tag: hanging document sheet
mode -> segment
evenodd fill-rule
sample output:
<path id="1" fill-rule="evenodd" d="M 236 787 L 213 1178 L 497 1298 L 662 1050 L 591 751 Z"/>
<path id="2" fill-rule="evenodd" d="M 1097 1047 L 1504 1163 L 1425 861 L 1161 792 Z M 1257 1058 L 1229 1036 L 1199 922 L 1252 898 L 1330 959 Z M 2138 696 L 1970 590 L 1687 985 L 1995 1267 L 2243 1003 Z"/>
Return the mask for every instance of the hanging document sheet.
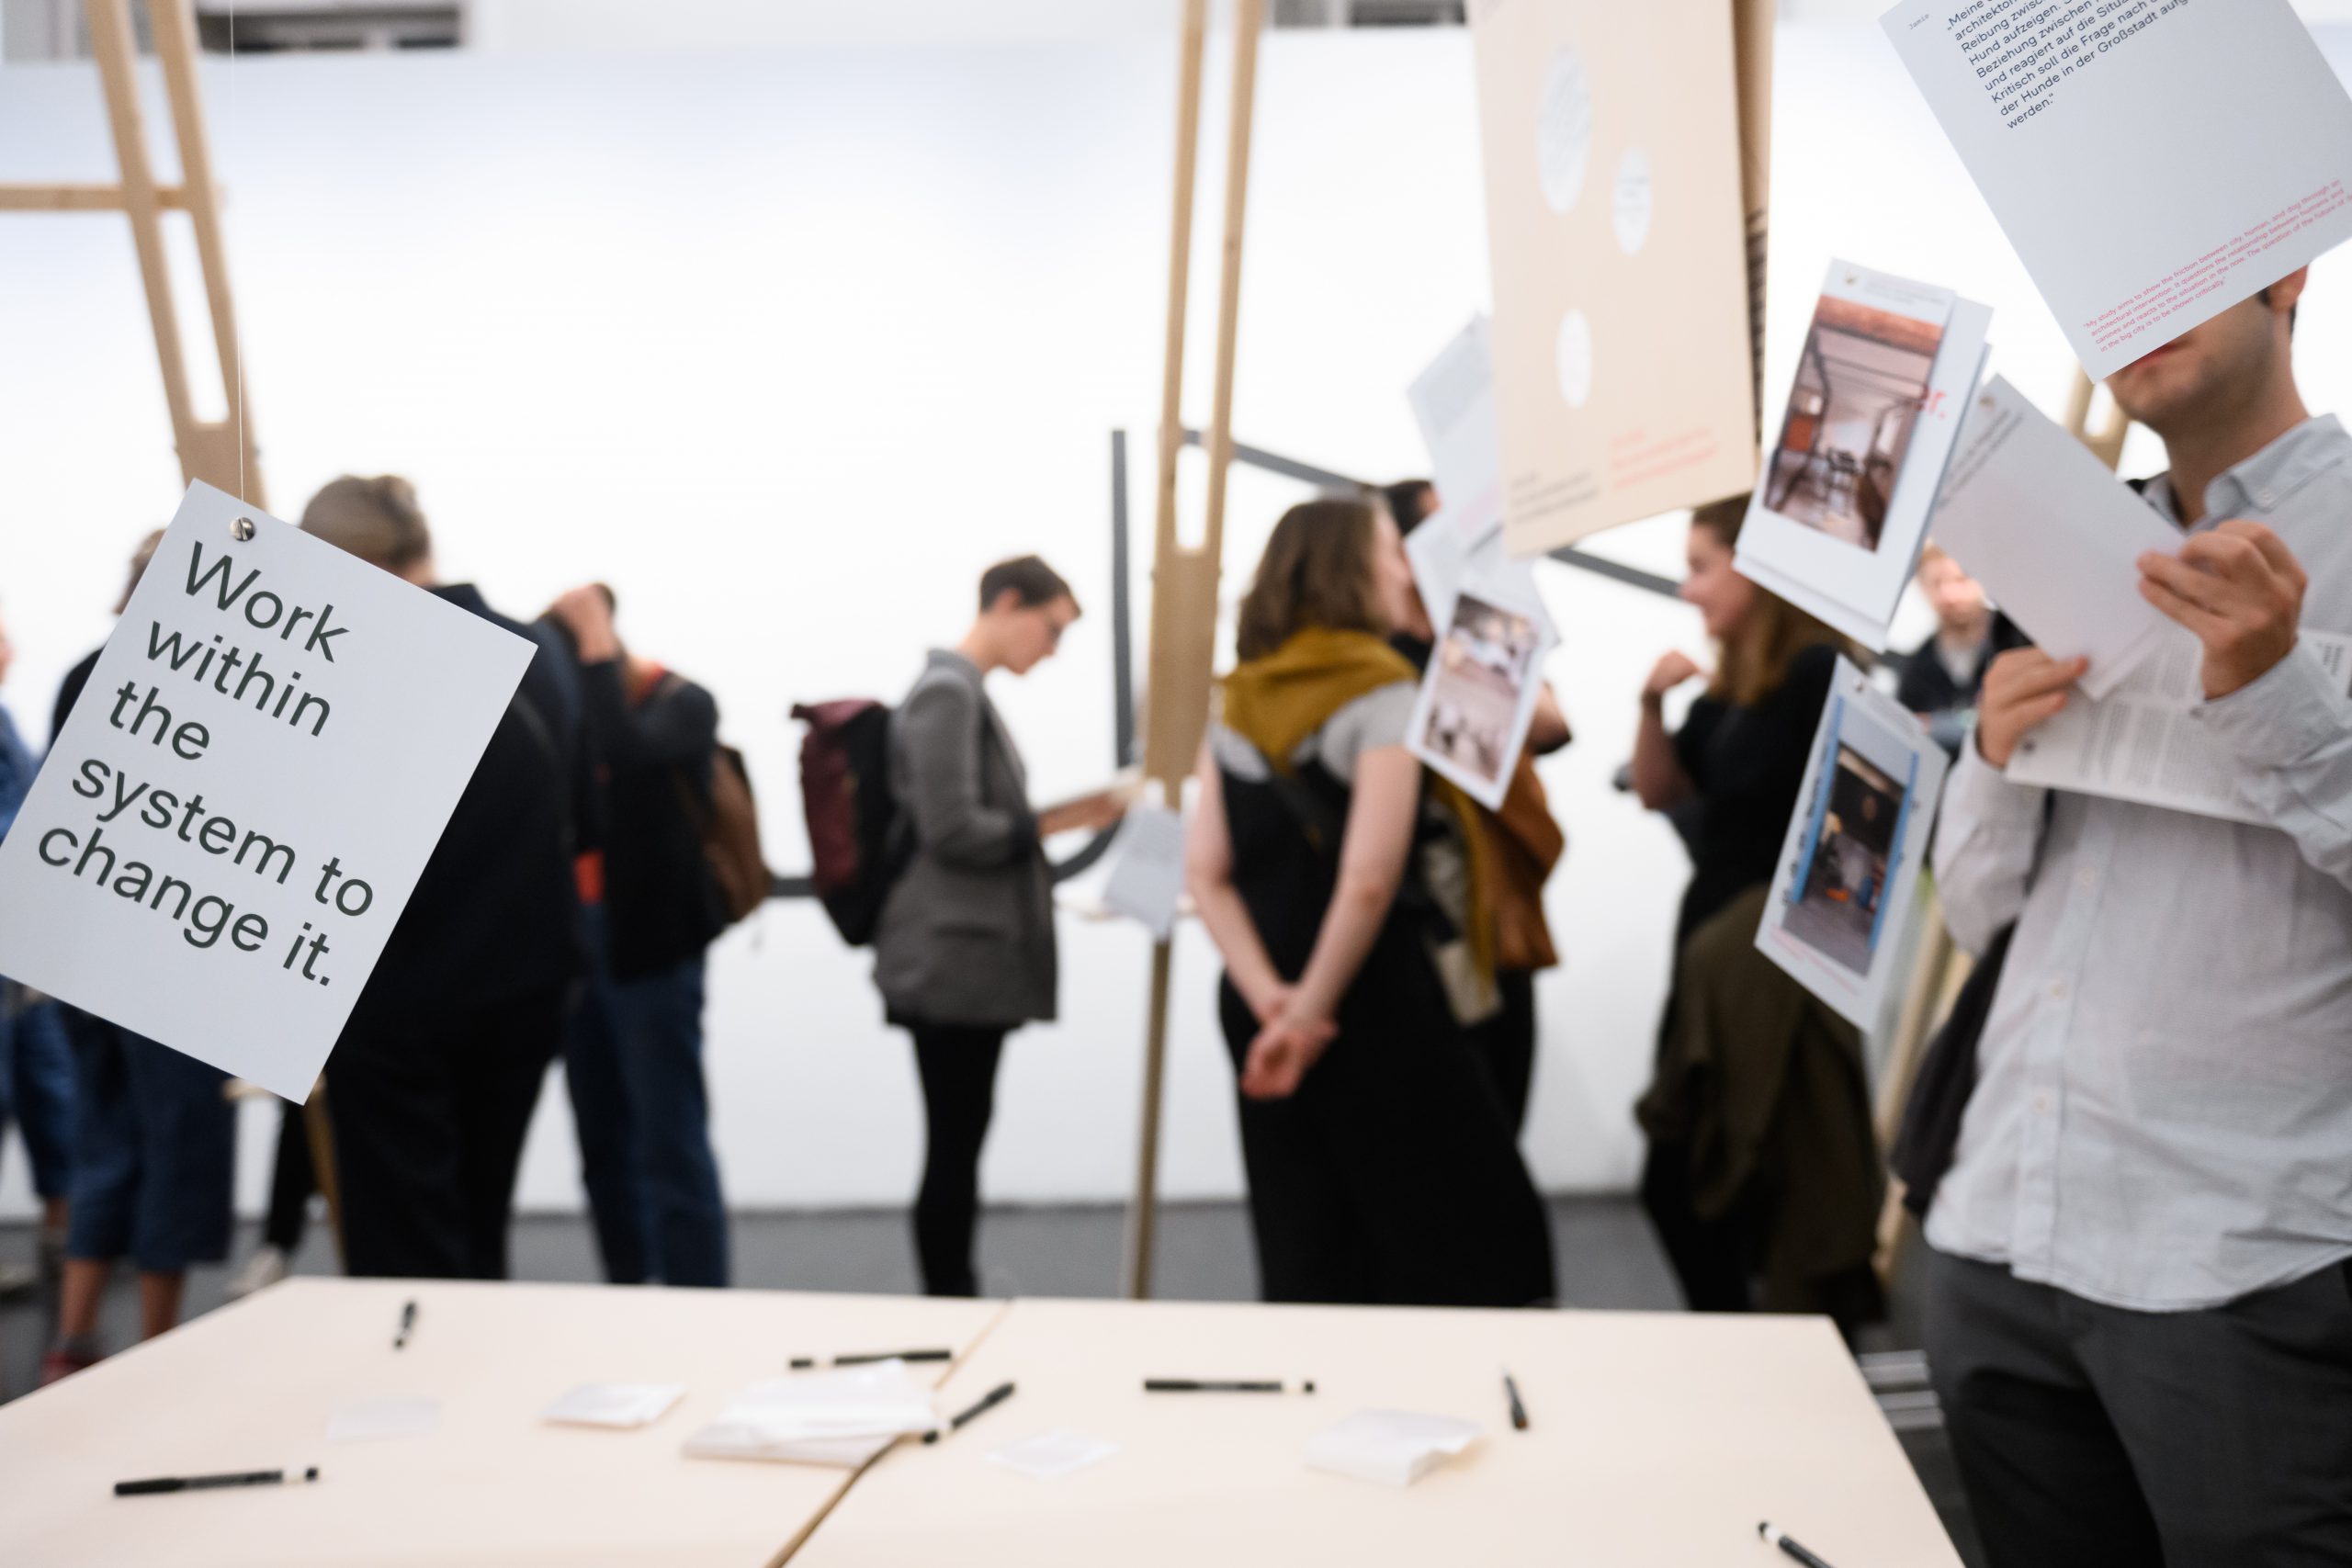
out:
<path id="1" fill-rule="evenodd" d="M 1499 809 L 1530 728 L 1542 686 L 1542 665 L 1556 639 L 1525 564 L 1503 561 L 1465 577 L 1440 632 L 1408 731 L 1409 750 L 1489 809 Z"/>
<path id="2" fill-rule="evenodd" d="M 1882 24 L 2089 373 L 2100 379 L 2294 271 L 2352 236 L 2352 103 L 2288 0 L 1903 0 Z"/>
<path id="3" fill-rule="evenodd" d="M 1823 715 L 1795 816 L 1789 828 L 1758 940 L 1758 950 L 1843 1017 L 1867 1030 L 1879 1019 L 1905 947 L 1898 927 L 1916 909 L 1913 890 L 1946 774 L 1946 755 L 1908 711 L 1871 685 L 1867 676 L 1841 658 Z"/>
<path id="4" fill-rule="evenodd" d="M 1483 0 L 1473 6 L 1495 305 L 1494 354 L 1509 551 L 1521 558 L 1542 554 L 1614 525 L 1739 493 L 1756 469 L 1754 388 L 1731 5 L 1713 0 Z"/>
<path id="5" fill-rule="evenodd" d="M 2245 764 L 2196 716 L 2203 699 L 2203 648 L 2194 635 L 2177 628 L 2105 700 L 2077 700 L 2019 740 L 2006 773 L 2014 782 L 2105 796 L 2255 825 L 2270 820 L 2250 799 L 2245 789 Z M 2326 670 L 2336 689 L 2352 694 L 2352 637 L 2305 630 L 2292 657 L 2315 659 Z"/>
<path id="6" fill-rule="evenodd" d="M 1934 536 L 2033 641 L 2054 658 L 2089 660 L 2080 687 L 2095 698 L 2113 691 L 2173 626 L 2139 592 L 2138 556 L 2148 551 L 2177 553 L 2182 536 L 2074 437 L 1996 375 L 1973 398 L 1930 525 Z"/>
<path id="7" fill-rule="evenodd" d="M 200 482 L 191 486 L 0 851 L 0 973 L 295 1100 L 306 1099 L 530 661 L 535 645 Z"/>
<path id="8" fill-rule="evenodd" d="M 1773 446 L 1767 454 L 1738 544 L 1737 570 L 1876 651 L 1885 649 L 1887 630 L 1924 545 L 1929 513 L 1984 361 L 1991 310 L 1938 289 L 1837 261 L 1829 269 Z"/>

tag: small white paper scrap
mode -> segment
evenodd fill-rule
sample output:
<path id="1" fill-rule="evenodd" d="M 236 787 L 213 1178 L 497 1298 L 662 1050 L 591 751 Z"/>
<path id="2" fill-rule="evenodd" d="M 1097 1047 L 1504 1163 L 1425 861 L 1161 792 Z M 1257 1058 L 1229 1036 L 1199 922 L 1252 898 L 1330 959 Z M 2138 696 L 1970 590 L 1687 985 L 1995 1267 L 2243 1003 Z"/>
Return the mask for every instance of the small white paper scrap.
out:
<path id="1" fill-rule="evenodd" d="M 1478 1425 L 1455 1418 L 1405 1412 L 1374 1410 L 1357 1413 L 1311 1438 L 1305 1456 L 1308 1468 L 1396 1486 L 1408 1485 L 1448 1459 L 1460 1454 L 1482 1434 Z"/>
<path id="2" fill-rule="evenodd" d="M 777 1460 L 854 1467 L 879 1453 L 899 1436 L 933 1430 L 941 1425 L 932 1407 L 932 1390 L 910 1374 L 904 1361 L 895 1360 L 806 1373 L 753 1383 L 738 1393 L 717 1419 L 688 1437 L 684 1450 L 691 1456 Z"/>
<path id="3" fill-rule="evenodd" d="M 329 1442 L 358 1442 L 429 1436 L 439 1428 L 441 1414 L 440 1401 L 431 1397 L 395 1396 L 350 1401 L 335 1406 L 329 1415 L 324 1436 Z"/>
<path id="4" fill-rule="evenodd" d="M 576 1386 L 548 1404 L 542 1412 L 542 1419 L 552 1423 L 631 1429 L 649 1425 L 665 1414 L 686 1392 L 683 1384 L 591 1383 Z"/>
<path id="5" fill-rule="evenodd" d="M 989 1461 L 1039 1480 L 1053 1481 L 1107 1459 L 1117 1451 L 1116 1446 L 1069 1428 L 1055 1428 L 985 1456 Z"/>
<path id="6" fill-rule="evenodd" d="M 1166 942 L 1172 932 L 1183 887 L 1184 823 L 1181 813 L 1157 804 L 1137 806 L 1129 812 L 1117 841 L 1114 863 L 1102 897 L 1108 911 L 1142 922 L 1159 941 Z"/>

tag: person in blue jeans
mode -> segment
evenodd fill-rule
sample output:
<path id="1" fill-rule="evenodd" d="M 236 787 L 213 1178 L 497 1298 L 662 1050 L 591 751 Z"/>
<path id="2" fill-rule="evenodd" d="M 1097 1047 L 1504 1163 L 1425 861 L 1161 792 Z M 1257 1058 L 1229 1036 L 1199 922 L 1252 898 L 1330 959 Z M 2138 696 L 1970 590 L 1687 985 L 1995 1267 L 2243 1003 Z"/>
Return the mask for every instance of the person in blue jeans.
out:
<path id="1" fill-rule="evenodd" d="M 0 1265 L 0 1295 L 13 1294 L 53 1279 L 61 1266 L 72 1171 L 74 1069 L 57 1003 L 13 982 L 0 979 L 0 1134 L 13 1117 L 26 1143 L 34 1190 L 43 1207 L 37 1270 Z M 0 706 L 0 838 L 6 837 L 30 787 L 38 764 L 6 706 Z M 14 654 L 4 625 L 0 626 L 0 682 L 5 682 Z"/>
<path id="2" fill-rule="evenodd" d="M 623 648 L 615 626 L 616 597 L 597 583 L 563 594 L 548 615 L 568 636 L 578 657 L 589 744 L 599 771 L 604 816 L 601 854 L 583 891 L 600 892 L 603 962 L 592 974 L 567 1036 L 567 1074 L 582 1153 L 583 1172 L 609 1278 L 721 1287 L 729 1280 L 727 1222 L 718 1165 L 708 1136 L 708 1099 L 701 1063 L 707 948 L 729 924 L 723 900 L 705 854 L 694 814 L 709 808 L 719 714 L 710 692 Z"/>
<path id="3" fill-rule="evenodd" d="M 59 1009 L 75 1063 L 74 1167 L 56 1341 L 42 1361 L 41 1381 L 50 1383 L 96 1362 L 104 1352 L 98 1331 L 105 1290 L 116 1260 L 128 1258 L 138 1270 L 141 1337 L 153 1337 L 176 1325 L 189 1264 L 225 1258 L 230 1242 L 235 1122 L 222 1071 L 74 1008 Z M 53 710 L 51 734 L 60 732 L 97 661 L 95 651 L 66 675 Z M 119 613 L 161 540 L 152 533 L 135 554 Z"/>

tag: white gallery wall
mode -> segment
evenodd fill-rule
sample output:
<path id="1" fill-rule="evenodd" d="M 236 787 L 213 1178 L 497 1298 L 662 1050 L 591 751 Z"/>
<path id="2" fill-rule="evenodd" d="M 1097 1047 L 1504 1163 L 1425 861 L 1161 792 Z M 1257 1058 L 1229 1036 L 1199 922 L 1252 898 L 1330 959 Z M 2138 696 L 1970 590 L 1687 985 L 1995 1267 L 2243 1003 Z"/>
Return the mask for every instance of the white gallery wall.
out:
<path id="1" fill-rule="evenodd" d="M 1096 783 L 1112 763 L 1108 432 L 1129 429 L 1138 557 L 1147 556 L 1173 118 L 1173 39 L 678 53 L 262 58 L 208 62 L 205 77 L 270 504 L 284 516 L 337 472 L 401 471 L 416 480 L 450 574 L 526 616 L 574 581 L 612 581 L 634 644 L 711 685 L 759 783 L 775 863 L 801 869 L 792 701 L 902 690 L 928 645 L 957 635 L 988 561 L 1035 547 L 1069 574 L 1091 610 L 1056 662 L 998 694 L 1046 797 Z M 1235 417 L 1242 441 L 1345 472 L 1385 479 L 1425 466 L 1401 389 L 1488 294 L 1468 37 L 1458 31 L 1276 33 L 1263 60 Z M 37 735 L 62 670 L 101 637 L 130 543 L 168 515 L 179 488 L 130 245 L 119 218 L 0 216 L 0 607 L 20 656 L 5 697 Z M 1544 1032 L 1526 1150 L 1548 1189 L 1623 1190 L 1639 1163 L 1629 1106 L 1645 1080 L 1684 859 L 1670 832 L 1608 786 L 1630 749 L 1637 683 L 1663 649 L 1701 643 L 1682 608 L 1556 566 L 1543 580 L 1566 640 L 1551 664 L 1578 741 L 1544 769 L 1572 845 L 1551 897 L 1567 967 L 1542 983 Z M 1830 254 L 1947 283 L 1996 305 L 1999 368 L 2054 411 L 2073 371 L 2060 335 L 1874 27 L 1786 25 L 1780 39 L 1771 385 L 1783 387 Z M 717 951 L 708 1018 L 717 1135 L 730 1200 L 746 1207 L 898 1203 L 913 1188 L 922 1129 L 909 1049 L 883 1026 L 863 954 L 843 950 L 813 905 L 775 905 Z M 1112 1201 L 1131 1180 L 1148 949 L 1140 931 L 1065 917 L 1063 1020 L 1021 1036 L 1008 1055 L 984 1182 L 1003 1201 Z M 1240 1190 L 1228 1068 L 1213 1022 L 1213 956 L 1194 931 L 1181 939 L 1163 1177 L 1171 1195 L 1228 1197 Z M 108 179 L 112 160 L 92 73 L 66 65 L 0 68 L 0 179 Z M 2316 406 L 2352 401 L 2352 266 L 2330 260 L 2305 311 L 2303 365 Z M 522 1188 L 528 1207 L 576 1205 L 576 1164 L 559 1077 L 533 1132 Z M 1228 599 L 1295 485 L 1243 472 L 1233 483 Z M 1193 418 L 1204 417 L 1218 205 L 1210 155 L 1196 259 Z M 1613 534 L 1599 547 L 1660 570 L 1677 570 L 1678 520 Z M 245 1122 L 241 1198 L 260 1201 L 275 1111 L 257 1105 Z M 0 1165 L 0 1213 L 25 1211 L 22 1157 Z M 1595 96 L 1675 90 L 1680 84 L 1598 83 Z M 183 299 L 199 355 L 202 310 Z"/>

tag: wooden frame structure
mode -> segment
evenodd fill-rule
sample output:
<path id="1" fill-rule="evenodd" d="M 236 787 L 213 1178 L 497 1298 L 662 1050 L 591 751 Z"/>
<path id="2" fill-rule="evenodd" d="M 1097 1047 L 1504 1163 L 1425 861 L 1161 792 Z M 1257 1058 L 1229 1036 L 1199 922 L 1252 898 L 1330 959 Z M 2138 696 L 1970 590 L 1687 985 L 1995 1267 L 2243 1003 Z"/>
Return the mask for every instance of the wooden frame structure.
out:
<path id="1" fill-rule="evenodd" d="M 266 506 L 257 456 L 243 393 L 240 341 L 227 276 L 219 198 L 198 89 L 197 32 L 191 0 L 146 0 L 153 39 L 163 71 L 182 173 L 179 186 L 159 185 L 149 153 L 137 83 L 136 42 L 129 0 L 83 0 L 120 172 L 119 184 L 0 184 L 0 212 L 122 212 L 129 220 L 154 335 L 160 368 L 184 480 L 200 479 L 256 506 Z M 163 216 L 171 210 L 187 214 L 192 227 L 229 417 L 213 423 L 197 419 L 164 236 Z"/>

